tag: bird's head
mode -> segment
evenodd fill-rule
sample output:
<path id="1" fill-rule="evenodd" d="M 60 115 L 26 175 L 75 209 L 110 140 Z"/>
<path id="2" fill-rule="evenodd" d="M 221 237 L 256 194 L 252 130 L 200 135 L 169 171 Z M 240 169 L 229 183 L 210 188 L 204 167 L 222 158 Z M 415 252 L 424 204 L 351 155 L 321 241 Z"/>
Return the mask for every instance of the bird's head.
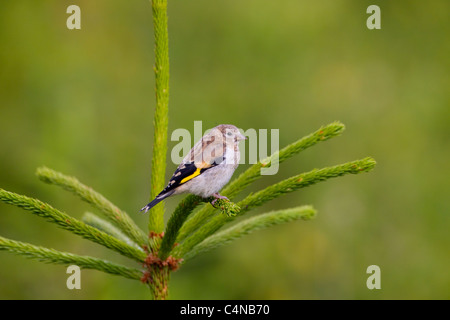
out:
<path id="1" fill-rule="evenodd" d="M 228 124 L 222 124 L 212 129 L 212 131 L 217 131 L 217 133 L 221 134 L 224 140 L 224 141 L 228 141 L 239 142 L 237 141 L 248 139 L 244 135 L 240 133 L 239 129 L 236 126 Z"/>

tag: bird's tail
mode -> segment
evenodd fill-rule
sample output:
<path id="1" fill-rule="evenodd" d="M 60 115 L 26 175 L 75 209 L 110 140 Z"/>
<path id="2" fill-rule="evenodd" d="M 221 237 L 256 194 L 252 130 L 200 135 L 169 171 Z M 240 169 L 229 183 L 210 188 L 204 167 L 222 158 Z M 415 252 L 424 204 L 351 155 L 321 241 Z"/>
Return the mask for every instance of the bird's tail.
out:
<path id="1" fill-rule="evenodd" d="M 156 196 L 154 200 L 153 200 L 141 209 L 140 211 L 144 211 L 144 213 L 147 213 L 150 209 L 156 205 L 161 201 L 173 194 L 174 191 L 170 191 L 163 194 L 158 194 L 160 195 Z"/>

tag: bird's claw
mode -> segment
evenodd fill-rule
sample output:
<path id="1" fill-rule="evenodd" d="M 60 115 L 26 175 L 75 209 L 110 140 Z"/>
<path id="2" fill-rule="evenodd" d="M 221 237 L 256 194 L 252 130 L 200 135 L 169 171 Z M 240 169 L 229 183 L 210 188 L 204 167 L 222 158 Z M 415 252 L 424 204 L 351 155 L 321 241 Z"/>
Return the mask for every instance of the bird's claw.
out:
<path id="1" fill-rule="evenodd" d="M 213 194 L 213 195 L 215 199 L 211 202 L 211 204 L 214 208 L 215 207 L 215 203 L 216 203 L 218 199 L 224 199 L 229 201 L 229 199 L 225 196 L 223 196 L 217 193 Z"/>

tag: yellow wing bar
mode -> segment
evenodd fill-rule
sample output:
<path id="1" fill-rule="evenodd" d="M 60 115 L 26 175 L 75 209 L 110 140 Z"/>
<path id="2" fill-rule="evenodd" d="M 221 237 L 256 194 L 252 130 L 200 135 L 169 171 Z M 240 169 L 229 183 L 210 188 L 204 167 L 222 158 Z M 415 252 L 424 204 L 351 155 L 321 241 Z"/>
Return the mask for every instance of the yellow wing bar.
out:
<path id="1" fill-rule="evenodd" d="M 200 172 L 202 168 L 197 168 L 195 172 L 192 174 L 188 176 L 181 180 L 180 184 L 182 184 L 194 178 L 199 175 L 200 175 L 201 172 Z"/>

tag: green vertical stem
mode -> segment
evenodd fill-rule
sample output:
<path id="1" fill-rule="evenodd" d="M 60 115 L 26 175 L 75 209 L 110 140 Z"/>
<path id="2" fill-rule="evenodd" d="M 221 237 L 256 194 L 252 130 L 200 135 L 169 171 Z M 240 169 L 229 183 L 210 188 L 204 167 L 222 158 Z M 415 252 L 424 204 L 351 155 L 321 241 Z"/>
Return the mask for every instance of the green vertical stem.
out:
<path id="1" fill-rule="evenodd" d="M 168 113 L 169 89 L 169 62 L 168 45 L 167 0 L 151 0 L 152 5 L 155 41 L 155 64 L 154 69 L 155 73 L 156 95 L 156 108 L 154 118 L 154 139 L 151 178 L 151 189 L 150 200 L 154 199 L 159 192 L 164 188 L 165 182 L 166 157 L 167 149 Z M 164 203 L 162 203 L 151 209 L 149 215 L 149 230 L 154 232 L 161 233 L 164 229 L 164 223 L 163 219 L 164 211 Z"/>
<path id="2" fill-rule="evenodd" d="M 167 300 L 168 296 L 168 283 L 170 276 L 170 272 L 168 267 L 156 267 L 150 271 L 150 278 L 149 280 L 150 284 L 149 286 L 154 300 Z"/>

